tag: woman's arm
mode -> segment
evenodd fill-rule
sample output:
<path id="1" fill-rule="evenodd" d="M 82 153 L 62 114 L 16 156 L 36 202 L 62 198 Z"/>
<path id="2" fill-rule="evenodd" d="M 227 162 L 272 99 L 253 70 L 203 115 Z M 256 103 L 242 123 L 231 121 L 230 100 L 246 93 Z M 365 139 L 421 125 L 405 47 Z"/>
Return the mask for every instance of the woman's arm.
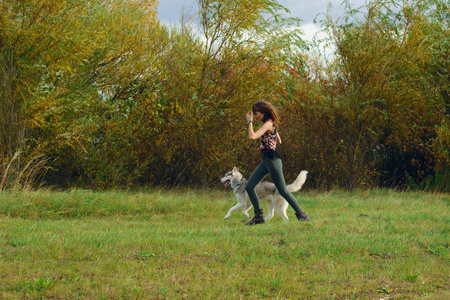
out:
<path id="1" fill-rule="evenodd" d="M 255 132 L 254 133 L 253 126 L 253 114 L 251 114 L 247 113 L 246 119 L 249 124 L 249 138 L 250 140 L 254 140 L 258 139 L 264 134 L 269 131 L 272 131 L 273 129 L 273 123 L 269 121 L 265 122 L 263 126 Z"/>
<path id="2" fill-rule="evenodd" d="M 282 143 L 281 138 L 278 132 L 277 133 L 277 144 L 281 144 Z"/>

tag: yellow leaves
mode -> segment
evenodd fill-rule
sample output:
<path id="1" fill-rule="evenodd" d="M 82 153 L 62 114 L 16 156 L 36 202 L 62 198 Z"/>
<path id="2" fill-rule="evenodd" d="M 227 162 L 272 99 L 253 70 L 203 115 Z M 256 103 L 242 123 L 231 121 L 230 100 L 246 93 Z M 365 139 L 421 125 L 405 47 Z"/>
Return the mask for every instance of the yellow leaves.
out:
<path id="1" fill-rule="evenodd" d="M 130 2 L 134 3 L 142 8 L 145 14 L 147 23 L 152 26 L 156 25 L 157 19 L 157 11 L 159 3 L 159 1 L 155 0 L 133 0 Z"/>

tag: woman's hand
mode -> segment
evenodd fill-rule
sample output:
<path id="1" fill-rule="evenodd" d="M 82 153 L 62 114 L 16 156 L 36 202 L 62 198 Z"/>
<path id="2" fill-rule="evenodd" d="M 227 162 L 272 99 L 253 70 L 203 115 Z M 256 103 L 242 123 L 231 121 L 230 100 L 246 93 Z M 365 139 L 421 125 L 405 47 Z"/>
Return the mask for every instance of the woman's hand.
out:
<path id="1" fill-rule="evenodd" d="M 253 113 L 248 113 L 247 112 L 246 117 L 247 122 L 248 122 L 252 121 L 253 123 Z"/>

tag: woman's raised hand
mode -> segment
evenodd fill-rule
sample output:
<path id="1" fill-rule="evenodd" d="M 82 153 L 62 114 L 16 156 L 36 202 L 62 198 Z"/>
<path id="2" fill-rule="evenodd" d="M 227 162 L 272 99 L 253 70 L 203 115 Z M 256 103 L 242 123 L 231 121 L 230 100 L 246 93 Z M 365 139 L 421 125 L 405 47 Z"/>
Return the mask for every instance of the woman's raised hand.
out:
<path id="1" fill-rule="evenodd" d="M 246 121 L 248 122 L 253 121 L 253 113 L 247 113 L 246 116 Z"/>

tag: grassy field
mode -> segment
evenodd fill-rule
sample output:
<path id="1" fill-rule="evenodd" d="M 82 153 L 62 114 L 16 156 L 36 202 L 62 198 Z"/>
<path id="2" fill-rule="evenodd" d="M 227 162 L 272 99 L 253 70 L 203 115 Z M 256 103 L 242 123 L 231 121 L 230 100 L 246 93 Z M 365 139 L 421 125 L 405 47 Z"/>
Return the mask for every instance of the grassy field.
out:
<path id="1" fill-rule="evenodd" d="M 0 299 L 276 299 L 450 299 L 450 195 L 417 192 L 403 193 L 385 190 L 346 192 L 296 193 L 302 207 L 313 219 L 309 222 L 298 222 L 289 207 L 290 222 L 285 222 L 277 215 L 268 223 L 252 227 L 242 225 L 243 216 L 237 212 L 228 220 L 222 219 L 235 201 L 231 191 L 155 190 L 144 192 L 99 192 L 76 190 L 64 192 L 42 191 L 33 192 L 3 192 L 0 197 Z"/>

